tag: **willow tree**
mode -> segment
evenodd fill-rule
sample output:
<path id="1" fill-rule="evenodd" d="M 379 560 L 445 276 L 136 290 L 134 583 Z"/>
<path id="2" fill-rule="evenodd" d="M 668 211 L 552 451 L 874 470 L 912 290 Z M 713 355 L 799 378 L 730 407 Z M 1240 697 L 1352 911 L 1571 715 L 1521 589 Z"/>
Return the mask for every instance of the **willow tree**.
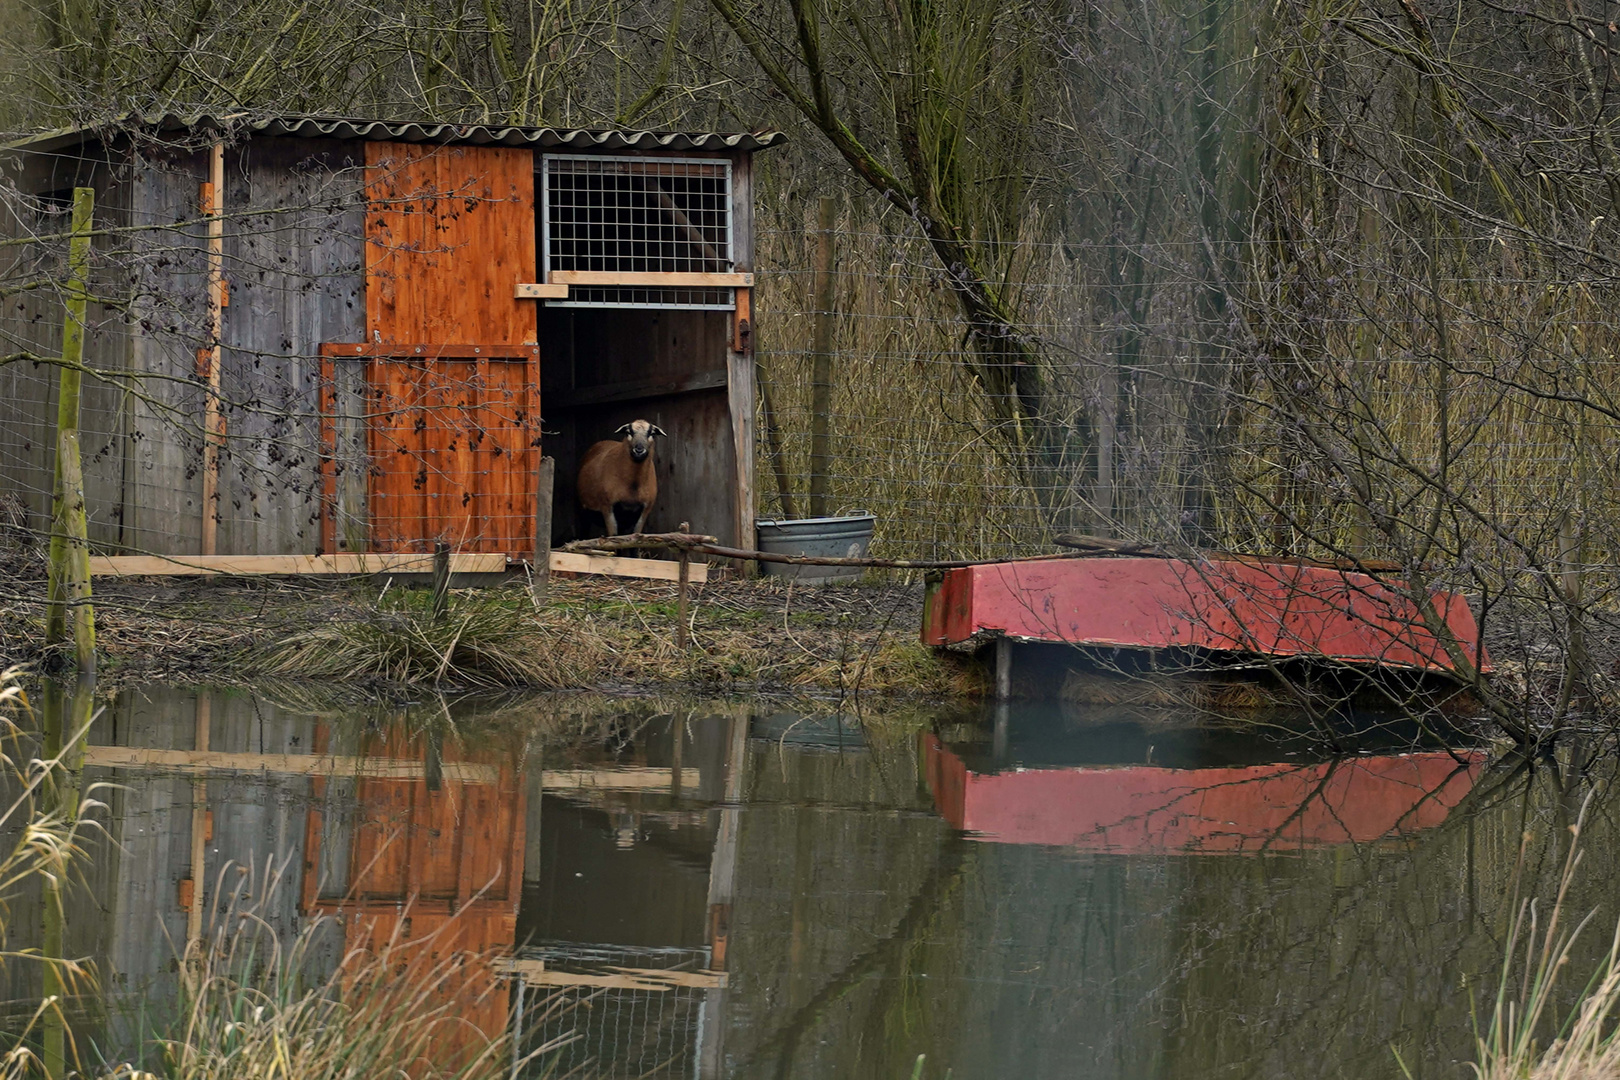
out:
<path id="1" fill-rule="evenodd" d="M 1022 326 L 1018 304 L 1020 243 L 1061 198 L 1069 179 L 1060 173 L 1052 146 L 1070 140 L 1075 128 L 1054 110 L 1062 101 L 1059 43 L 1049 32 L 1048 13 L 1026 0 L 760 0 L 709 0 L 774 89 L 814 127 L 865 185 L 914 221 L 930 248 L 964 319 L 969 374 L 984 393 L 996 439 L 1022 482 L 1041 496 L 1049 513 L 1057 513 L 1093 439 L 1088 415 L 1057 388 L 1065 362 Z"/>

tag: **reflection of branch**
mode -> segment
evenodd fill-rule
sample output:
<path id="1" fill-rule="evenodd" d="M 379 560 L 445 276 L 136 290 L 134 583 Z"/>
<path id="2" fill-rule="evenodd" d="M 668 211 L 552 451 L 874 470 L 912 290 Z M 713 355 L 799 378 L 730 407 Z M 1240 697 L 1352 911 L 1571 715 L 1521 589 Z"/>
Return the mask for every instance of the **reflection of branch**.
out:
<path id="1" fill-rule="evenodd" d="M 936 864 L 914 894 L 906 910 L 889 935 L 853 959 L 769 1037 L 760 1043 L 736 1071 L 738 1075 L 755 1075 L 757 1064 L 774 1054 L 776 1062 L 775 1074 L 782 1078 L 790 1072 L 797 1045 L 829 1008 L 855 989 L 868 975 L 889 965 L 923 925 L 936 913 L 948 892 L 960 878 L 969 841 L 951 831 L 943 839 Z"/>

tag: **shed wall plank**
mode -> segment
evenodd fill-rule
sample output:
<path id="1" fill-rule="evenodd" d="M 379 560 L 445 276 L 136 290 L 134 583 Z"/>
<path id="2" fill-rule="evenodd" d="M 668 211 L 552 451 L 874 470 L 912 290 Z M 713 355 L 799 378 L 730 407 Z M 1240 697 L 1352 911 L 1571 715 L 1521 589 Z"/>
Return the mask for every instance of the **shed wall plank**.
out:
<path id="1" fill-rule="evenodd" d="M 320 344 L 362 340 L 364 331 L 363 270 L 364 225 L 362 152 L 357 145 L 327 140 L 258 138 L 226 153 L 226 273 L 231 293 L 223 324 L 225 350 L 222 378 L 228 436 L 222 460 L 219 549 L 222 553 L 250 555 L 314 553 L 320 545 Z M 353 507 L 352 482 L 357 473 L 352 453 L 340 454 L 340 518 Z M 348 379 L 340 379 L 339 414 L 354 416 L 361 410 Z M 340 425 L 339 442 L 352 450 L 352 421 Z"/>

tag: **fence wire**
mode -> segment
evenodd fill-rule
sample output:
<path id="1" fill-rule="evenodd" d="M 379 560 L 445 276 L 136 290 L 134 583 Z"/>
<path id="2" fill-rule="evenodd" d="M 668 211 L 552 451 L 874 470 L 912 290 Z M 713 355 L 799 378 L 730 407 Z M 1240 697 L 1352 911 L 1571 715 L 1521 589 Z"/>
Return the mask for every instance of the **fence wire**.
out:
<path id="1" fill-rule="evenodd" d="M 1154 286 L 1122 314 L 1117 283 L 1102 271 L 1124 246 L 1020 240 L 1005 259 L 1020 330 L 1040 355 L 1041 411 L 1010 425 L 985 392 L 985 366 L 938 261 L 908 223 L 862 217 L 847 203 L 837 224 L 831 310 L 817 310 L 813 232 L 768 200 L 758 219 L 754 316 L 758 399 L 755 489 L 761 518 L 807 515 L 813 429 L 825 419 L 830 449 L 827 512 L 866 510 L 878 515 L 873 554 L 916 559 L 992 558 L 1049 550 L 1056 531 L 1195 541 L 1249 551 L 1401 557 L 1380 522 L 1439 533 L 1430 563 L 1551 562 L 1612 576 L 1616 525 L 1620 315 L 1578 274 L 1481 273 L 1429 282 L 1421 296 L 1400 264 L 1355 268 L 1298 311 L 1256 289 L 1219 325 L 1200 312 L 1200 245 L 1169 240 L 1130 247 Z M 445 538 L 459 546 L 518 552 L 533 523 L 526 448 L 536 423 L 531 370 L 509 358 L 401 357 L 399 385 L 368 385 L 361 360 L 320 356 L 319 341 L 353 337 L 331 326 L 291 324 L 276 298 L 319 289 L 339 314 L 363 299 L 336 289 L 363 261 L 362 208 L 336 198 L 339 176 L 314 170 L 300 180 L 301 214 L 277 212 L 236 191 L 227 272 L 263 333 L 227 343 L 223 357 L 221 550 L 401 549 Z M 96 241 L 89 332 L 93 351 L 141 361 L 90 374 L 81 424 L 92 540 L 106 552 L 196 551 L 208 391 L 192 355 L 208 342 L 198 311 L 206 281 L 202 235 L 189 207 L 130 208 L 133 232 Z M 10 234 L 38 241 L 6 249 L 0 327 L 0 517 L 41 533 L 49 513 L 67 208 L 59 193 L 30 197 L 5 193 Z M 413 458 L 389 496 L 412 509 L 369 520 L 368 491 L 383 458 Z M 812 387 L 817 321 L 830 321 L 831 407 L 818 418 Z M 289 251 L 321 248 L 327 276 L 283 271 Z M 1360 456 L 1371 488 L 1352 491 L 1332 455 Z M 1257 250 L 1237 244 L 1223 257 L 1259 271 Z M 436 425 L 446 452 L 416 445 Z"/>

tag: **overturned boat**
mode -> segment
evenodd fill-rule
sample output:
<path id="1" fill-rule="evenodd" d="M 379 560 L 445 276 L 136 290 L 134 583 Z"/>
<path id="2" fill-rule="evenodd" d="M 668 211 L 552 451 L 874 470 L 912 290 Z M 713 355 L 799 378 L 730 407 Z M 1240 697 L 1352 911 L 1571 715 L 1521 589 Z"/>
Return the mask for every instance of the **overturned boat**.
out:
<path id="1" fill-rule="evenodd" d="M 1275 560 L 1228 554 L 1187 556 L 1100 553 L 1110 557 L 1049 558 L 991 563 L 946 570 L 930 584 L 923 615 L 922 642 L 961 651 L 994 650 L 996 697 L 1052 696 L 1064 681 L 1053 674 L 1081 663 L 1125 677 L 1161 670 L 1233 670 L 1311 665 L 1368 673 L 1397 672 L 1457 687 L 1470 684 L 1490 667 L 1475 617 L 1460 593 L 1414 588 L 1396 574 L 1362 564 L 1356 569 L 1302 559 Z"/>

